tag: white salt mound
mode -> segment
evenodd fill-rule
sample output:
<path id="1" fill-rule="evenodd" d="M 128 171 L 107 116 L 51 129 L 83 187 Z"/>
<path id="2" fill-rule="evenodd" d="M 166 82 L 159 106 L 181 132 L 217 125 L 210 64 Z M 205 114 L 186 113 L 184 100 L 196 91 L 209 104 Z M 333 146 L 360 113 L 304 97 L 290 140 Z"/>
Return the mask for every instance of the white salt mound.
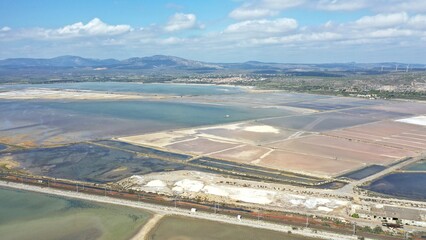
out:
<path id="1" fill-rule="evenodd" d="M 166 183 L 160 180 L 153 180 L 149 182 L 144 186 L 149 187 L 165 187 L 167 186 Z"/>
<path id="2" fill-rule="evenodd" d="M 275 128 L 271 126 L 265 125 L 256 125 L 254 126 L 249 126 L 244 128 L 245 131 L 255 132 L 262 133 L 273 133 L 278 134 L 280 132 L 279 129 Z"/>
<path id="3" fill-rule="evenodd" d="M 426 126 L 426 116 L 418 116 L 414 117 L 408 118 L 396 120 L 397 122 L 401 122 L 406 123 L 417 125 Z"/>
<path id="4" fill-rule="evenodd" d="M 175 187 L 179 187 L 177 189 L 181 188 L 183 191 L 196 192 L 200 192 L 201 190 L 204 186 L 203 182 L 194 180 L 186 179 L 182 179 L 184 180 L 177 181 L 174 185 Z"/>
<path id="5" fill-rule="evenodd" d="M 334 210 L 332 209 L 327 207 L 321 206 L 320 205 L 317 209 L 317 210 L 321 211 L 330 212 Z"/>
<path id="6" fill-rule="evenodd" d="M 219 196 L 228 197 L 229 195 L 229 193 L 225 190 L 220 187 L 217 186 L 207 185 L 202 190 L 204 193 Z"/>

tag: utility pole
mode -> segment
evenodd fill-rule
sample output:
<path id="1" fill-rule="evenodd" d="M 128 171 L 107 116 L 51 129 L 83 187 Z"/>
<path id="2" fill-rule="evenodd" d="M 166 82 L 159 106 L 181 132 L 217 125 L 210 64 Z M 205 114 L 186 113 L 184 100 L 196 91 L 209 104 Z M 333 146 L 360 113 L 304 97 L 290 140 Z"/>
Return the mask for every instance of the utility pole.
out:
<path id="1" fill-rule="evenodd" d="M 356 222 L 354 222 L 353 229 L 353 235 L 356 235 Z"/>
<path id="2" fill-rule="evenodd" d="M 260 208 L 258 208 L 257 216 L 257 220 L 260 221 Z"/>

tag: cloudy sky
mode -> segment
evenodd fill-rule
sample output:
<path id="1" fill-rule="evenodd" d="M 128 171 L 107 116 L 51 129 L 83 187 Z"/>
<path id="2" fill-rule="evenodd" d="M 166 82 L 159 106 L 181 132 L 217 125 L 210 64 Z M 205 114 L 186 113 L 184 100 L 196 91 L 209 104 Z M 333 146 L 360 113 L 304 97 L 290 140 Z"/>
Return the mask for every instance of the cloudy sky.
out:
<path id="1" fill-rule="evenodd" d="M 173 55 L 196 60 L 215 62 L 239 62 L 251 60 L 282 62 L 318 63 L 323 62 L 371 62 L 394 61 L 413 63 L 426 63 L 426 0 L 172 0 L 4 0 L 0 0 L 0 59 L 15 57 L 53 57 L 61 55 L 75 55 L 94 58 L 123 58 L 146 56 L 158 54 Z"/>

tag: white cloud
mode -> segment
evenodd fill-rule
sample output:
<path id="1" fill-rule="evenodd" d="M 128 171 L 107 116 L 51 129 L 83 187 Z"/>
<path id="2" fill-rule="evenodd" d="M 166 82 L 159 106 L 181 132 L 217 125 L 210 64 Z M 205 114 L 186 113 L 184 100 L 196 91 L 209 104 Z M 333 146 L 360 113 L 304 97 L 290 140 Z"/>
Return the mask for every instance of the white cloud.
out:
<path id="1" fill-rule="evenodd" d="M 290 8 L 295 7 L 301 5 L 307 1 L 303 0 L 263 0 L 258 4 L 261 6 L 267 8 L 273 9 L 277 9 L 281 10 Z"/>
<path id="2" fill-rule="evenodd" d="M 170 32 L 178 31 L 182 30 L 191 29 L 199 27 L 197 23 L 196 15 L 192 14 L 177 13 L 170 17 L 170 18 L 168 22 L 164 28 L 165 31 Z"/>
<path id="3" fill-rule="evenodd" d="M 1 28 L 0 31 L 1 32 L 7 32 L 11 30 L 11 28 L 7 26 L 5 26 Z"/>
<path id="4" fill-rule="evenodd" d="M 361 9 L 366 7 L 369 5 L 363 0 L 354 0 L 350 1 L 346 0 L 320 0 L 317 4 L 316 8 L 321 9 L 319 10 L 336 11 L 351 11 Z"/>
<path id="5" fill-rule="evenodd" d="M 37 47 L 33 47 L 34 52 L 53 52 L 52 48 L 59 52 L 66 53 L 66 49 L 76 49 L 83 53 L 87 51 L 100 52 L 105 55 L 115 53 L 107 51 L 113 50 L 120 54 L 139 52 L 158 54 L 167 51 L 171 54 L 191 54 L 200 56 L 215 55 L 219 57 L 228 56 L 237 58 L 237 54 L 228 54 L 232 52 L 257 52 L 262 53 L 262 49 L 269 49 L 266 54 L 274 54 L 285 48 L 292 49 L 296 52 L 300 49 L 310 49 L 315 51 L 300 52 L 296 55 L 311 54 L 319 49 L 333 49 L 340 48 L 342 55 L 356 48 L 362 49 L 391 48 L 397 46 L 401 49 L 402 43 L 406 47 L 421 49 L 426 40 L 426 14 L 414 13 L 408 11 L 392 12 L 382 12 L 369 16 L 365 16 L 350 22 L 342 22 L 331 13 L 329 21 L 320 22 L 313 24 L 300 26 L 296 19 L 280 17 L 276 17 L 283 8 L 300 6 L 307 7 L 307 14 L 315 8 L 320 8 L 320 2 L 324 11 L 347 11 L 351 8 L 358 8 L 363 1 L 359 0 L 348 1 L 334 0 L 328 0 L 316 1 L 312 0 L 300 1 L 292 5 L 287 1 L 276 1 L 268 0 L 258 1 L 254 0 L 249 4 L 243 4 L 237 9 L 246 11 L 234 11 L 233 19 L 242 19 L 216 31 L 196 31 L 188 37 L 177 33 L 182 30 L 200 28 L 197 18 L 194 14 L 175 13 L 165 24 L 154 24 L 132 28 L 128 25 L 109 25 L 96 18 L 88 23 L 77 23 L 54 29 L 35 28 L 17 29 L 0 28 L 0 40 L 2 47 L 0 54 L 7 52 L 11 56 L 15 52 L 8 49 L 18 49 L 18 45 L 28 42 Z M 74 37 L 84 37 L 84 41 L 74 41 Z M 419 55 L 416 59 L 421 59 L 419 50 L 414 53 Z M 373 1 L 368 1 L 371 7 Z M 395 3 L 397 0 L 388 0 Z M 15 48 L 6 47 L 15 45 Z M 324 4 L 329 4 L 327 9 Z M 364 51 L 367 55 L 371 53 Z M 18 41 L 23 39 L 28 41 Z M 380 2 L 385 0 L 376 0 Z"/>
<path id="6" fill-rule="evenodd" d="M 284 18 L 272 20 L 264 20 L 266 19 L 258 20 L 249 20 L 240 22 L 230 25 L 226 28 L 225 32 L 234 33 L 240 33 L 244 32 L 249 33 L 283 33 L 292 30 L 296 29 L 298 25 L 296 19 Z"/>
<path id="7" fill-rule="evenodd" d="M 420 13 L 426 13 L 426 0 L 245 0 L 241 5 L 229 13 L 229 17 L 239 20 L 261 18 L 278 15 L 283 10 L 296 7 L 302 7 L 304 8 L 325 11 L 355 11 L 365 9 L 378 13 L 392 13 L 397 12 Z"/>
<path id="8" fill-rule="evenodd" d="M 387 29 L 382 29 L 368 33 L 369 36 L 373 38 L 392 38 L 399 37 L 410 36 L 414 34 L 414 32 L 410 30 L 406 29 L 401 29 L 389 28 Z"/>
<path id="9" fill-rule="evenodd" d="M 422 12 L 426 12 L 426 1 L 422 0 L 376 0 L 374 1 L 370 1 L 371 3 L 371 7 L 377 11 L 386 12 L 395 12 L 404 11 L 417 13 Z"/>
<path id="10" fill-rule="evenodd" d="M 46 30 L 47 35 L 53 37 L 71 37 L 88 36 L 111 35 L 115 35 L 125 33 L 130 31 L 133 29 L 128 25 L 109 25 L 103 22 L 99 18 L 95 18 L 86 24 L 80 22 L 65 26 L 61 28 L 52 30 Z"/>
<path id="11" fill-rule="evenodd" d="M 308 43 L 326 41 L 337 40 L 343 37 L 342 36 L 342 35 L 337 33 L 329 32 L 322 32 L 320 33 L 300 33 L 292 35 L 281 37 L 272 37 L 260 39 L 254 39 L 251 41 L 255 44 L 289 44 L 304 43 Z"/>
<path id="12" fill-rule="evenodd" d="M 234 10 L 228 15 L 232 18 L 240 20 L 247 19 L 252 19 L 265 17 L 277 15 L 279 13 L 276 11 L 268 9 L 254 8 L 255 9 L 249 8 L 238 8 Z"/>
<path id="13" fill-rule="evenodd" d="M 385 14 L 379 14 L 372 16 L 365 16 L 356 21 L 355 24 L 359 26 L 360 27 L 386 27 L 397 26 L 403 24 L 407 22 L 409 17 L 408 17 L 407 13 L 403 12 L 399 13 Z"/>
<path id="14" fill-rule="evenodd" d="M 418 15 L 411 17 L 408 22 L 409 25 L 415 28 L 419 28 L 426 29 L 426 15 Z"/>
<path id="15" fill-rule="evenodd" d="M 229 13 L 229 17 L 239 20 L 254 19 L 268 17 L 277 15 L 281 9 L 282 10 L 298 6 L 304 3 L 306 0 L 257 0 L 257 1 L 245 3 L 240 6 Z"/>
<path id="16" fill-rule="evenodd" d="M 160 42 L 160 43 L 165 44 L 175 44 L 184 43 L 185 41 L 185 39 L 174 37 L 168 37 L 170 38 L 162 39 Z"/>

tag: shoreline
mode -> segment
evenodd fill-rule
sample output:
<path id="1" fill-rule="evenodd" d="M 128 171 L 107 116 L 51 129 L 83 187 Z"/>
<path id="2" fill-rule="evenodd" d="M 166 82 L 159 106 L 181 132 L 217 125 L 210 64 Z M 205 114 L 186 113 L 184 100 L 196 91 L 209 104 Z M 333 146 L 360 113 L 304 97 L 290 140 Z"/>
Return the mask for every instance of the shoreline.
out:
<path id="1" fill-rule="evenodd" d="M 207 86 L 215 86 L 224 87 L 239 88 L 243 90 L 242 92 L 250 93 L 254 94 L 265 93 L 286 93 L 303 94 L 324 96 L 337 97 L 357 99 L 365 99 L 367 98 L 353 96 L 337 94 L 331 94 L 319 93 L 306 91 L 295 91 L 284 89 L 262 88 L 258 86 L 239 85 L 237 84 L 229 84 L 201 83 L 196 83 L 174 82 L 151 82 L 147 83 L 143 82 L 123 81 L 106 81 L 104 82 L 121 83 L 146 84 L 155 84 L 159 85 L 163 84 L 176 85 L 184 85 Z M 426 101 L 421 99 L 411 98 L 377 98 L 376 100 L 390 101 L 405 102 L 416 102 L 425 103 Z M 27 85 L 33 87 L 30 85 L 42 85 L 57 84 L 58 82 L 53 83 L 0 83 L 0 90 L 5 86 Z M 66 81 L 62 83 L 93 83 L 98 81 L 67 82 Z M 176 95 L 170 95 L 173 96 L 178 96 Z"/>
<path id="2" fill-rule="evenodd" d="M 29 88 L 22 90 L 12 90 L 8 91 L 0 92 L 0 99 L 3 100 L 149 100 L 154 99 L 154 100 L 175 98 L 177 96 L 169 95 L 136 94 L 138 93 L 131 94 L 129 93 L 112 92 L 88 90 L 62 89 L 36 88 Z"/>
<path id="3" fill-rule="evenodd" d="M 164 214 L 154 214 L 140 229 L 130 240 L 145 240 L 158 225 L 163 217 L 168 216 Z"/>
<path id="4" fill-rule="evenodd" d="M 40 187 L 11 182 L 0 181 L 0 187 L 16 189 L 41 193 L 46 194 L 95 202 L 118 205 L 145 210 L 155 214 L 174 215 L 207 220 L 228 224 L 239 225 L 253 228 L 257 228 L 287 233 L 290 231 L 294 234 L 321 239 L 340 240 L 353 240 L 357 239 L 357 236 L 351 236 L 314 229 L 307 228 L 296 230 L 292 229 L 292 226 L 278 224 L 269 222 L 246 219 L 239 221 L 235 218 L 224 215 L 201 212 L 191 213 L 189 209 L 185 209 L 169 207 L 147 203 L 139 202 L 109 197 L 99 196 L 55 189 L 44 187 Z"/>

